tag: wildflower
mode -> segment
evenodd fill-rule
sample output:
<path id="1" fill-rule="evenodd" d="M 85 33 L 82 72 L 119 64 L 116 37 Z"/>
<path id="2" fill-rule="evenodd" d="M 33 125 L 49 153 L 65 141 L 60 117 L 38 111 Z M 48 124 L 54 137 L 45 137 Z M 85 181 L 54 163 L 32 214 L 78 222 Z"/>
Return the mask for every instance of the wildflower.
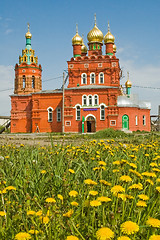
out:
<path id="1" fill-rule="evenodd" d="M 145 201 L 150 199 L 149 198 L 148 196 L 144 194 L 141 194 L 137 196 L 139 197 L 139 198 Z"/>
<path id="2" fill-rule="evenodd" d="M 133 234 L 139 231 L 139 227 L 135 222 L 129 221 L 127 221 L 121 224 L 121 229 L 122 233 L 129 235 Z"/>
<path id="3" fill-rule="evenodd" d="M 114 233 L 111 229 L 106 227 L 103 227 L 99 229 L 96 233 L 97 240 L 109 240 L 113 238 L 114 238 Z"/>
<path id="4" fill-rule="evenodd" d="M 160 228 L 160 220 L 158 219 L 153 218 L 149 218 L 146 222 L 146 224 L 152 227 L 155 227 Z"/>
<path id="5" fill-rule="evenodd" d="M 76 202 L 74 201 L 70 203 L 72 204 L 70 205 L 74 206 L 78 206 L 79 204 Z"/>
<path id="6" fill-rule="evenodd" d="M 118 172 L 120 171 L 117 169 L 113 169 L 112 171 L 113 173 Z"/>
<path id="7" fill-rule="evenodd" d="M 35 213 L 35 211 L 29 210 L 28 212 L 27 210 L 27 215 L 34 215 Z"/>
<path id="8" fill-rule="evenodd" d="M 157 167 L 158 166 L 157 163 L 153 162 L 149 164 L 151 165 L 149 166 L 153 167 Z"/>
<path id="9" fill-rule="evenodd" d="M 141 207 L 147 207 L 147 205 L 145 201 L 140 200 L 140 201 L 137 202 L 136 206 Z"/>
<path id="10" fill-rule="evenodd" d="M 73 214 L 73 212 L 74 212 L 71 208 L 68 212 L 63 214 L 64 217 L 66 217 L 70 218 Z"/>
<path id="11" fill-rule="evenodd" d="M 143 172 L 142 175 L 145 176 L 155 178 L 156 176 L 156 174 L 151 172 Z"/>
<path id="12" fill-rule="evenodd" d="M 26 240 L 31 239 L 31 235 L 29 233 L 23 232 L 19 232 L 21 233 L 16 234 L 15 239 L 18 240 Z"/>
<path id="13" fill-rule="evenodd" d="M 160 172 L 160 169 L 156 168 L 151 169 L 156 172 Z"/>
<path id="14" fill-rule="evenodd" d="M 135 174 L 135 175 L 141 179 L 143 179 L 142 175 L 138 172 L 136 170 L 130 169 L 129 168 L 129 172 L 131 172 Z"/>
<path id="15" fill-rule="evenodd" d="M 160 182 L 160 178 L 158 178 L 157 177 L 156 182 Z"/>
<path id="16" fill-rule="evenodd" d="M 96 185 L 98 184 L 94 181 L 90 179 L 86 179 L 85 181 L 84 179 L 84 183 L 90 185 Z"/>
<path id="17" fill-rule="evenodd" d="M 102 183 L 107 186 L 111 186 L 111 183 L 110 183 L 105 180 L 99 180 L 100 183 Z"/>
<path id="18" fill-rule="evenodd" d="M 160 240 L 160 235 L 153 235 L 151 236 L 150 236 L 149 240 Z"/>
<path id="19" fill-rule="evenodd" d="M 143 189 L 143 185 L 140 183 L 136 184 L 134 184 L 129 187 L 128 189 L 132 189 L 130 190 L 135 189 L 142 190 Z"/>
<path id="20" fill-rule="evenodd" d="M 152 185 L 154 185 L 154 182 L 152 180 L 148 179 L 146 179 L 146 182 Z"/>
<path id="21" fill-rule="evenodd" d="M 45 174 L 46 172 L 46 170 L 42 170 L 41 173 L 41 174 Z"/>
<path id="22" fill-rule="evenodd" d="M 69 169 L 69 172 L 73 174 L 76 172 L 72 169 Z"/>
<path id="23" fill-rule="evenodd" d="M 76 197 L 78 194 L 78 192 L 73 190 L 69 192 L 69 196 L 74 197 Z"/>
<path id="24" fill-rule="evenodd" d="M 103 161 L 99 161 L 98 163 L 99 165 L 106 166 L 106 162 Z"/>
<path id="25" fill-rule="evenodd" d="M 129 164 L 131 167 L 136 169 L 137 168 L 136 164 L 133 163 L 129 163 Z"/>
<path id="26" fill-rule="evenodd" d="M 98 197 L 97 200 L 101 202 L 108 202 L 112 201 L 111 198 L 106 197 L 104 196 L 100 196 L 102 197 Z"/>
<path id="27" fill-rule="evenodd" d="M 96 191 L 89 191 L 89 194 L 93 196 L 95 196 L 99 193 Z"/>
<path id="28" fill-rule="evenodd" d="M 101 205 L 101 202 L 97 200 L 92 200 L 94 201 L 90 201 L 90 205 L 93 207 L 96 207 Z"/>
<path id="29" fill-rule="evenodd" d="M 5 216 L 6 214 L 6 212 L 2 211 L 0 211 L 0 216 Z"/>
<path id="30" fill-rule="evenodd" d="M 72 236 L 67 236 L 67 239 L 65 240 L 78 240 L 80 239 L 75 236 L 71 235 Z"/>
<path id="31" fill-rule="evenodd" d="M 46 224 L 50 221 L 49 220 L 48 216 L 47 216 L 42 217 L 41 215 L 40 220 L 41 222 L 45 224 Z"/>
<path id="32" fill-rule="evenodd" d="M 36 214 L 36 216 L 41 216 L 42 215 L 42 211 L 40 210 L 34 214 Z"/>
<path id="33" fill-rule="evenodd" d="M 40 232 L 37 230 L 32 229 L 28 231 L 30 232 L 28 233 L 35 235 L 36 235 Z"/>
<path id="34" fill-rule="evenodd" d="M 117 239 L 119 240 L 132 240 L 128 237 L 126 236 L 122 236 Z"/>
<path id="35" fill-rule="evenodd" d="M 47 198 L 45 201 L 48 203 L 55 203 L 57 201 L 53 198 Z"/>
<path id="36" fill-rule="evenodd" d="M 120 165 L 121 163 L 121 161 L 117 160 L 118 161 L 114 161 L 113 164 L 114 165 Z"/>
<path id="37" fill-rule="evenodd" d="M 131 177 L 127 175 L 124 175 L 120 177 L 120 180 L 124 182 L 131 182 L 132 180 L 132 178 Z"/>
<path id="38" fill-rule="evenodd" d="M 9 186 L 4 189 L 6 190 L 15 190 L 17 189 L 13 186 Z"/>
<path id="39" fill-rule="evenodd" d="M 120 198 L 124 201 L 126 201 L 127 197 L 126 198 L 126 194 L 118 194 L 118 198 Z"/>
<path id="40" fill-rule="evenodd" d="M 57 195 L 57 196 L 62 202 L 63 204 L 63 196 L 60 194 Z"/>
<path id="41" fill-rule="evenodd" d="M 122 186 L 118 185 L 115 185 L 115 186 L 111 188 L 111 192 L 115 195 L 119 193 L 120 192 L 125 192 L 125 190 Z"/>
<path id="42" fill-rule="evenodd" d="M 94 170 L 92 171 L 100 170 L 102 168 L 98 167 L 96 167 L 92 169 Z"/>
<path id="43" fill-rule="evenodd" d="M 156 189 L 160 194 L 160 187 L 156 187 Z"/>

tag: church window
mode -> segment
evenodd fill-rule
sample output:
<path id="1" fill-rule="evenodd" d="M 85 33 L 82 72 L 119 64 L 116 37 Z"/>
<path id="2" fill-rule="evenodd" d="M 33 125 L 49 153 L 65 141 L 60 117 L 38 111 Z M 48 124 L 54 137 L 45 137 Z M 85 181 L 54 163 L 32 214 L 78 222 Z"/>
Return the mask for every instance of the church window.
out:
<path id="1" fill-rule="evenodd" d="M 88 96 L 84 95 L 82 97 L 82 105 L 87 105 L 87 97 Z"/>
<path id="2" fill-rule="evenodd" d="M 26 57 L 25 55 L 24 60 L 26 63 Z"/>
<path id="3" fill-rule="evenodd" d="M 32 88 L 35 89 L 35 76 L 32 76 Z"/>
<path id="4" fill-rule="evenodd" d="M 98 95 L 94 95 L 94 105 L 98 105 Z"/>
<path id="5" fill-rule="evenodd" d="M 99 73 L 99 83 L 102 84 L 104 83 L 104 73 L 100 72 L 102 73 Z"/>
<path id="6" fill-rule="evenodd" d="M 88 98 L 88 105 L 91 106 L 92 106 L 92 95 L 89 95 Z"/>
<path id="7" fill-rule="evenodd" d="M 81 116 L 80 106 L 77 106 L 76 109 L 76 120 L 80 120 Z"/>
<path id="8" fill-rule="evenodd" d="M 137 127 L 138 124 L 138 118 L 136 114 L 135 119 L 135 123 Z"/>
<path id="9" fill-rule="evenodd" d="M 96 48 L 96 44 L 93 45 L 93 50 L 97 49 Z"/>
<path id="10" fill-rule="evenodd" d="M 101 105 L 100 110 L 100 120 L 105 120 L 105 109 L 104 105 Z"/>
<path id="11" fill-rule="evenodd" d="M 31 62 L 33 62 L 33 57 L 31 57 Z"/>
<path id="12" fill-rule="evenodd" d="M 57 122 L 61 122 L 61 108 L 57 108 Z"/>
<path id="13" fill-rule="evenodd" d="M 48 113 L 48 122 L 52 122 L 53 120 L 53 108 L 50 107 L 47 109 Z"/>
<path id="14" fill-rule="evenodd" d="M 87 74 L 86 73 L 82 73 L 81 78 L 81 83 L 83 84 L 87 84 Z"/>
<path id="15" fill-rule="evenodd" d="M 95 84 L 95 73 L 91 73 L 90 76 L 90 84 Z"/>
<path id="16" fill-rule="evenodd" d="M 26 78 L 24 74 L 23 76 L 23 89 L 25 89 L 26 85 Z"/>
<path id="17" fill-rule="evenodd" d="M 143 115 L 143 124 L 145 127 L 146 123 L 146 117 L 147 116 Z"/>

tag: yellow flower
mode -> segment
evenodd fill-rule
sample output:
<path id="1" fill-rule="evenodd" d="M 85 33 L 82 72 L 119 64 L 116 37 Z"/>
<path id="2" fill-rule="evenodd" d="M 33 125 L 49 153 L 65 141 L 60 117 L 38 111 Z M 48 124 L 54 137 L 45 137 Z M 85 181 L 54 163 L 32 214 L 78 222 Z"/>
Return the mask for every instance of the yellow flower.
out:
<path id="1" fill-rule="evenodd" d="M 73 209 L 71 209 L 66 213 L 62 215 L 65 217 L 66 217 L 70 218 L 73 214 L 74 210 L 73 212 Z"/>
<path id="2" fill-rule="evenodd" d="M 120 165 L 121 163 L 121 161 L 117 160 L 118 161 L 114 161 L 113 164 L 114 165 Z"/>
<path id="3" fill-rule="evenodd" d="M 28 212 L 27 210 L 27 215 L 35 215 L 35 211 L 29 210 Z"/>
<path id="4" fill-rule="evenodd" d="M 76 172 L 72 169 L 69 169 L 69 172 L 73 174 Z"/>
<path id="5" fill-rule="evenodd" d="M 17 189 L 13 186 L 9 186 L 4 189 L 6 190 L 15 190 Z"/>
<path id="6" fill-rule="evenodd" d="M 57 201 L 53 198 L 47 198 L 45 201 L 48 203 L 55 203 Z"/>
<path id="7" fill-rule="evenodd" d="M 156 187 L 156 189 L 160 194 L 160 187 Z"/>
<path id="8" fill-rule="evenodd" d="M 57 195 L 57 196 L 62 202 L 63 204 L 63 196 L 60 194 Z"/>
<path id="9" fill-rule="evenodd" d="M 41 173 L 41 174 L 45 174 L 46 172 L 46 170 L 42 170 Z"/>
<path id="10" fill-rule="evenodd" d="M 108 202 L 112 201 L 111 198 L 106 197 L 104 196 L 100 196 L 102 197 L 98 197 L 97 200 L 101 202 Z"/>
<path id="11" fill-rule="evenodd" d="M 129 163 L 130 166 L 134 168 L 137 168 L 136 164 L 132 163 Z"/>
<path id="12" fill-rule="evenodd" d="M 145 201 L 140 200 L 140 201 L 137 202 L 136 206 L 141 207 L 147 207 L 147 205 Z"/>
<path id="13" fill-rule="evenodd" d="M 152 180 L 148 179 L 146 179 L 146 182 L 152 185 L 154 185 L 154 182 Z"/>
<path id="14" fill-rule="evenodd" d="M 160 172 L 160 169 L 156 168 L 151 169 L 156 172 Z"/>
<path id="15" fill-rule="evenodd" d="M 143 179 L 142 175 L 138 172 L 136 170 L 130 169 L 129 168 L 129 172 L 131 172 L 135 174 L 135 175 L 141 179 Z"/>
<path id="16" fill-rule="evenodd" d="M 117 240 L 132 240 L 128 237 L 126 236 L 122 236 L 117 238 L 119 239 Z"/>
<path id="17" fill-rule="evenodd" d="M 19 232 L 21 233 L 16 234 L 15 239 L 18 240 L 26 240 L 31 239 L 31 235 L 29 233 L 23 232 Z"/>
<path id="18" fill-rule="evenodd" d="M 101 202 L 97 200 L 92 200 L 94 201 L 90 201 L 90 206 L 95 207 L 102 205 L 101 204 Z"/>
<path id="19" fill-rule="evenodd" d="M 70 203 L 72 204 L 70 205 L 74 206 L 78 206 L 79 204 L 76 202 L 74 201 Z"/>
<path id="20" fill-rule="evenodd" d="M 115 173 L 120 171 L 117 169 L 113 169 L 112 172 Z"/>
<path id="21" fill-rule="evenodd" d="M 157 167 L 158 166 L 157 163 L 153 162 L 149 164 L 151 165 L 149 166 L 153 167 Z"/>
<path id="22" fill-rule="evenodd" d="M 6 212 L 2 211 L 0 211 L 0 216 L 5 216 L 6 214 Z"/>
<path id="23" fill-rule="evenodd" d="M 42 217 L 41 215 L 40 220 L 41 222 L 45 224 L 46 224 L 50 221 L 49 220 L 48 216 L 47 216 Z"/>
<path id="24" fill-rule="evenodd" d="M 109 240 L 113 238 L 114 238 L 114 233 L 111 229 L 106 227 L 103 227 L 99 229 L 96 233 L 97 240 Z"/>
<path id="25" fill-rule="evenodd" d="M 140 183 L 136 184 L 134 184 L 129 187 L 128 189 L 132 189 L 130 190 L 135 189 L 142 190 L 143 189 L 143 185 Z"/>
<path id="26" fill-rule="evenodd" d="M 40 232 L 37 230 L 32 229 L 28 231 L 30 232 L 28 233 L 35 235 L 36 235 Z"/>
<path id="27" fill-rule="evenodd" d="M 129 221 L 127 221 L 121 224 L 121 229 L 122 233 L 129 235 L 133 234 L 139 231 L 139 227 L 135 222 Z"/>
<path id="28" fill-rule="evenodd" d="M 160 228 L 160 220 L 158 219 L 153 218 L 149 218 L 146 222 L 146 224 L 152 227 L 155 227 Z"/>
<path id="29" fill-rule="evenodd" d="M 92 171 L 100 170 L 102 168 L 98 167 L 96 167 L 92 169 L 94 170 Z"/>
<path id="30" fill-rule="evenodd" d="M 153 235 L 151 236 L 150 236 L 149 240 L 160 240 L 160 235 Z"/>
<path id="31" fill-rule="evenodd" d="M 75 236 L 71 235 L 72 236 L 67 236 L 67 239 L 65 240 L 79 240 L 79 238 Z"/>
<path id="32" fill-rule="evenodd" d="M 115 195 L 116 195 L 120 192 L 125 192 L 125 190 L 122 186 L 118 185 L 115 185 L 115 186 L 111 188 L 111 192 Z"/>
<path id="33" fill-rule="evenodd" d="M 110 183 L 105 180 L 99 180 L 100 183 L 102 183 L 107 186 L 111 186 L 111 183 Z"/>
<path id="34" fill-rule="evenodd" d="M 132 180 L 132 178 L 131 177 L 127 175 L 124 175 L 120 177 L 120 180 L 124 182 L 131 182 Z"/>
<path id="35" fill-rule="evenodd" d="M 69 192 L 69 196 L 74 197 L 76 197 L 78 194 L 78 192 L 74 190 L 73 190 Z"/>
<path id="36" fill-rule="evenodd" d="M 84 183 L 90 185 L 96 185 L 98 184 L 94 181 L 90 179 L 86 179 L 85 181 L 84 179 Z"/>
<path id="37" fill-rule="evenodd" d="M 150 199 L 149 198 L 148 196 L 144 194 L 141 194 L 137 196 L 139 197 L 139 198 L 145 201 Z"/>
<path id="38" fill-rule="evenodd" d="M 158 178 L 157 177 L 156 182 L 160 182 L 160 178 Z"/>
<path id="39" fill-rule="evenodd" d="M 102 161 L 99 161 L 98 164 L 102 166 L 106 166 L 106 162 Z"/>
<path id="40" fill-rule="evenodd" d="M 155 178 L 156 176 L 156 174 L 151 172 L 143 172 L 142 175 L 144 176 L 151 177 Z"/>
<path id="41" fill-rule="evenodd" d="M 99 193 L 96 191 L 89 191 L 89 194 L 93 196 L 95 196 Z"/>
<path id="42" fill-rule="evenodd" d="M 36 216 L 41 216 L 42 215 L 42 211 L 40 210 L 34 214 L 36 214 Z"/>
<path id="43" fill-rule="evenodd" d="M 127 197 L 126 198 L 126 194 L 118 194 L 118 198 L 120 198 L 124 201 L 126 201 Z"/>

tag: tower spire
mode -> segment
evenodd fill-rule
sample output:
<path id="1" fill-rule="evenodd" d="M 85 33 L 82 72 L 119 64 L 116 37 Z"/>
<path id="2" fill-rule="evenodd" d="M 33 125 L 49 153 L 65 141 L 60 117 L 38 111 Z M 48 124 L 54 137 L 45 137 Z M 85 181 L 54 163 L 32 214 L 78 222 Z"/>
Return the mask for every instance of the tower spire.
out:
<path id="1" fill-rule="evenodd" d="M 110 32 L 110 28 L 109 21 L 108 22 L 108 32 Z"/>
<path id="2" fill-rule="evenodd" d="M 30 25 L 31 24 L 27 23 L 28 27 L 28 32 L 30 32 Z"/>
<path id="3" fill-rule="evenodd" d="M 96 26 L 97 25 L 96 20 L 96 12 L 94 15 L 94 25 Z"/>
<path id="4" fill-rule="evenodd" d="M 129 80 L 129 71 L 127 71 L 127 80 Z"/>
<path id="5" fill-rule="evenodd" d="M 76 33 L 78 33 L 78 24 L 76 24 Z"/>

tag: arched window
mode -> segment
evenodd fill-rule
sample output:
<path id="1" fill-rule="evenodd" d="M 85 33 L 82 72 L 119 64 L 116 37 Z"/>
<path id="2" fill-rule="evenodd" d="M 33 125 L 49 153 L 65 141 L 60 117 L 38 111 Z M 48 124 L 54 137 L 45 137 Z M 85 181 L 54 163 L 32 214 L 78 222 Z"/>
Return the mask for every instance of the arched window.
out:
<path id="1" fill-rule="evenodd" d="M 95 73 L 91 73 L 90 76 L 90 84 L 95 84 Z"/>
<path id="2" fill-rule="evenodd" d="M 82 105 L 87 105 L 87 97 L 88 96 L 84 95 L 82 97 Z"/>
<path id="3" fill-rule="evenodd" d="M 92 106 L 92 95 L 89 95 L 88 98 L 88 105 L 91 106 Z"/>
<path id="4" fill-rule="evenodd" d="M 104 73 L 100 72 L 102 73 L 99 73 L 99 83 L 102 84 L 104 83 Z"/>
<path id="5" fill-rule="evenodd" d="M 100 110 L 100 120 L 105 120 L 105 106 L 103 105 L 101 105 Z"/>
<path id="6" fill-rule="evenodd" d="M 32 88 L 35 89 L 35 76 L 32 76 Z"/>
<path id="7" fill-rule="evenodd" d="M 57 108 L 57 122 L 61 122 L 61 108 Z"/>
<path id="8" fill-rule="evenodd" d="M 80 106 L 77 106 L 76 109 L 76 120 L 80 120 L 81 118 L 81 113 Z"/>
<path id="9" fill-rule="evenodd" d="M 23 89 L 25 89 L 26 85 L 26 78 L 24 74 L 23 76 Z"/>
<path id="10" fill-rule="evenodd" d="M 53 108 L 50 107 L 47 109 L 48 113 L 48 122 L 52 122 L 53 120 Z"/>
<path id="11" fill-rule="evenodd" d="M 86 73 L 82 73 L 81 78 L 81 84 L 87 84 L 87 74 Z"/>
<path id="12" fill-rule="evenodd" d="M 98 105 L 98 95 L 94 95 L 94 105 Z"/>
<path id="13" fill-rule="evenodd" d="M 33 56 L 31 56 L 31 62 L 33 62 Z"/>

